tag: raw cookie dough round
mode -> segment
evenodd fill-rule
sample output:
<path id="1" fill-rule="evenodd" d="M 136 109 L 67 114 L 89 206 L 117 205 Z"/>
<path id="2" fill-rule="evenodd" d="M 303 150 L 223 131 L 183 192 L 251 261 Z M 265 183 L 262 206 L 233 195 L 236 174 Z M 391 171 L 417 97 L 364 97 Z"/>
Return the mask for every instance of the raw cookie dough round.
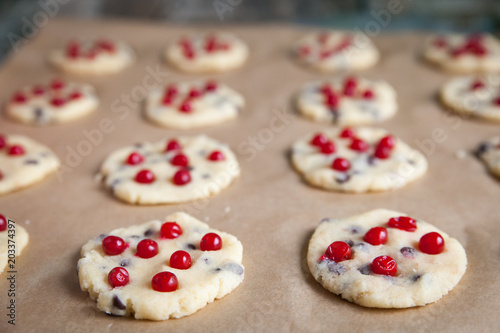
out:
<path id="1" fill-rule="evenodd" d="M 430 37 L 425 41 L 422 54 L 424 59 L 430 63 L 444 70 L 456 73 L 470 73 L 496 71 L 500 71 L 500 41 L 491 35 L 486 33 L 476 34 L 468 34 L 451 33 L 449 34 L 435 35 Z"/>
<path id="2" fill-rule="evenodd" d="M 112 153 L 104 162 L 101 168 L 101 173 L 104 178 L 104 184 L 119 199 L 129 203 L 143 205 L 152 204 L 178 203 L 211 197 L 230 185 L 233 180 L 240 174 L 239 165 L 234 154 L 227 145 L 219 142 L 204 135 L 184 136 L 152 143 L 146 142 L 120 149 Z"/>
<path id="3" fill-rule="evenodd" d="M 151 92 L 146 100 L 145 111 L 147 118 L 161 126 L 178 129 L 187 129 L 196 128 L 214 125 L 236 118 L 239 112 L 244 107 L 244 99 L 240 94 L 227 86 L 213 81 L 200 81 L 195 82 L 172 84 L 166 87 L 162 87 Z"/>
<path id="4" fill-rule="evenodd" d="M 475 117 L 484 119 L 493 122 L 500 122 L 500 75 L 489 74 L 481 76 L 476 75 L 456 77 L 450 80 L 441 88 L 440 95 L 441 102 L 452 111 L 467 116 L 471 115 Z"/>
<path id="5" fill-rule="evenodd" d="M 494 175 L 500 179 L 500 137 L 494 137 L 484 142 L 479 145 L 476 151 L 476 155 L 485 163 L 489 171 Z"/>
<path id="6" fill-rule="evenodd" d="M 52 50 L 49 54 L 48 58 L 50 63 L 58 69 L 71 74 L 96 76 L 116 73 L 121 71 L 133 62 L 135 57 L 132 48 L 124 42 L 105 39 L 99 39 L 95 40 L 73 40 L 67 43 L 65 47 Z"/>
<path id="7" fill-rule="evenodd" d="M 17 264 L 19 263 L 17 259 L 21 254 L 21 253 L 28 243 L 29 237 L 27 231 L 21 226 L 14 221 L 9 224 L 9 217 L 0 214 L 0 275 L 5 269 L 6 271 L 13 270 L 17 270 Z M 9 255 L 15 254 L 15 257 L 10 261 Z"/>
<path id="8" fill-rule="evenodd" d="M 394 227 L 389 227 L 389 219 L 396 218 L 401 222 L 401 217 L 408 217 L 403 213 L 382 209 L 378 209 L 363 214 L 341 219 L 324 219 L 314 233 L 309 243 L 307 258 L 309 269 L 314 277 L 323 287 L 347 300 L 366 307 L 389 308 L 403 308 L 420 306 L 437 301 L 456 286 L 465 272 L 467 264 L 465 250 L 458 241 L 427 222 L 413 218 L 416 223 L 416 230 L 408 231 Z M 422 236 L 431 232 L 438 232 L 444 240 L 444 250 L 438 254 L 429 254 L 422 252 L 419 243 Z M 374 273 L 372 261 L 379 256 L 388 256 L 396 261 L 397 269 L 394 276 Z M 340 260 L 333 258 L 325 252 L 331 243 L 336 241 L 345 242 L 351 250 L 350 260 Z M 387 243 L 379 245 L 373 245 L 365 240 L 367 231 L 375 227 L 386 227 Z"/>
<path id="9" fill-rule="evenodd" d="M 426 172 L 428 166 L 425 157 L 419 152 L 413 149 L 400 139 L 396 138 L 383 129 L 364 127 L 357 128 L 330 129 L 300 138 L 292 147 L 292 162 L 296 170 L 300 172 L 308 183 L 314 186 L 334 191 L 359 193 L 387 191 L 402 187 L 420 177 Z"/>
<path id="10" fill-rule="evenodd" d="M 166 49 L 164 54 L 167 61 L 184 72 L 195 73 L 220 72 L 231 70 L 242 66 L 248 56 L 248 46 L 241 40 L 232 34 L 224 33 L 202 33 L 181 37 L 173 41 Z"/>
<path id="11" fill-rule="evenodd" d="M 310 68 L 325 72 L 332 72 L 346 70 L 363 70 L 374 66 L 379 60 L 379 52 L 370 39 L 365 35 L 350 31 L 321 31 L 309 35 L 297 41 L 293 47 L 293 53 L 298 62 Z"/>
<path id="12" fill-rule="evenodd" d="M 380 122 L 392 117 L 397 111 L 396 93 L 392 87 L 384 81 L 373 81 L 357 77 L 342 77 L 324 81 L 318 81 L 306 84 L 302 89 L 297 98 L 297 105 L 300 112 L 306 117 L 315 121 L 332 123 L 345 126 L 362 125 Z"/>
<path id="13" fill-rule="evenodd" d="M 14 94 L 11 100 L 6 107 L 6 112 L 9 117 L 23 123 L 27 124 L 42 125 L 68 122 L 83 117 L 96 109 L 98 105 L 99 101 L 92 86 L 83 84 L 68 82 L 57 79 L 46 85 L 33 85 L 25 87 Z"/>
<path id="14" fill-rule="evenodd" d="M 18 135 L 4 135 L 0 134 L 0 195 L 15 191 L 34 184 L 40 181 L 57 170 L 60 164 L 59 160 L 52 151 L 43 145 L 36 142 L 24 136 Z"/>
<path id="15" fill-rule="evenodd" d="M 212 229 L 206 224 L 185 213 L 176 213 L 166 217 L 164 221 L 156 220 L 143 224 L 115 230 L 95 238 L 83 246 L 77 268 L 81 289 L 89 292 L 91 298 L 97 300 L 97 307 L 106 313 L 121 316 L 133 316 L 137 319 L 162 320 L 190 315 L 216 299 L 220 299 L 232 291 L 244 280 L 244 269 L 242 262 L 242 244 L 237 238 L 224 232 Z M 156 291 L 153 287 L 153 276 L 161 272 L 169 272 L 175 274 L 178 284 L 177 289 L 169 292 Z M 104 250 L 103 240 L 110 235 L 120 237 L 127 245 L 123 252 L 113 255 L 107 255 Z M 109 274 L 114 267 L 120 267 L 127 271 L 130 281 L 123 286 L 112 286 L 108 280 Z M 152 257 L 147 259 L 137 255 L 138 244 L 146 239 L 157 243 L 158 253 Z M 191 261 L 191 266 L 186 269 L 174 268 L 170 255 L 179 250 L 187 252 Z M 207 233 L 215 233 L 221 238 L 222 246 L 217 250 L 206 250 L 201 243 Z M 167 232 L 174 221 L 182 231 L 175 233 Z M 119 248 L 113 254 L 122 251 L 123 247 Z M 175 238 L 164 238 L 168 235 L 172 237 L 179 236 Z M 104 242 L 108 247 L 108 239 Z"/>

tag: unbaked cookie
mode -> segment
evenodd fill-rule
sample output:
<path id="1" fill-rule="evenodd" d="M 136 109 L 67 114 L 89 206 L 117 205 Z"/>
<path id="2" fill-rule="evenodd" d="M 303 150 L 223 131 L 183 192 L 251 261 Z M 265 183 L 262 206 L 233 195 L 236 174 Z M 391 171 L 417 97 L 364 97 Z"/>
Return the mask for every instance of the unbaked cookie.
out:
<path id="1" fill-rule="evenodd" d="M 452 111 L 466 116 L 470 115 L 490 121 L 495 122 L 500 122 L 500 76 L 489 74 L 481 76 L 476 75 L 456 77 L 447 82 L 441 89 L 440 94 L 440 98 L 443 104 Z"/>
<path id="2" fill-rule="evenodd" d="M 242 264 L 242 245 L 237 238 L 224 232 L 212 229 L 206 224 L 185 213 L 176 213 L 169 216 L 163 221 L 156 220 L 143 224 L 115 230 L 106 235 L 100 235 L 83 246 L 77 268 L 81 289 L 89 292 L 91 298 L 97 300 L 97 307 L 106 313 L 121 316 L 133 316 L 137 319 L 162 320 L 190 315 L 216 299 L 222 298 L 238 286 L 244 279 L 244 268 Z"/>
<path id="3" fill-rule="evenodd" d="M 364 35 L 351 31 L 323 31 L 311 34 L 299 40 L 293 47 L 293 53 L 298 62 L 310 68 L 326 72 L 342 71 L 349 70 L 363 70 L 374 66 L 379 60 L 379 52 L 369 38 Z"/>
<path id="4" fill-rule="evenodd" d="M 90 113 L 96 109 L 99 102 L 93 87 L 83 84 L 68 82 L 58 79 L 44 85 L 33 85 L 25 87 L 15 93 L 6 107 L 6 112 L 8 116 L 20 122 L 28 124 L 41 125 L 62 123 L 74 120 L 82 117 Z"/>
<path id="5" fill-rule="evenodd" d="M 168 62 L 183 71 L 193 73 L 221 72 L 231 70 L 242 66 L 248 56 L 248 47 L 244 42 L 232 34 L 224 33 L 201 33 L 181 37 L 173 41 L 165 50 L 165 57 Z"/>
<path id="6" fill-rule="evenodd" d="M 244 98 L 237 92 L 225 85 L 214 81 L 195 81 L 195 82 L 172 84 L 155 90 L 150 93 L 146 101 L 145 112 L 147 118 L 159 125 L 171 128 L 182 129 L 187 129 L 203 127 L 218 124 L 236 118 L 239 112 L 244 107 Z"/>
<path id="7" fill-rule="evenodd" d="M 393 88 L 389 84 L 384 81 L 373 81 L 357 77 L 350 76 L 337 78 L 326 81 L 318 81 L 307 84 L 303 87 L 297 98 L 297 103 L 299 111 L 306 117 L 315 121 L 332 123 L 346 126 L 370 124 L 383 121 L 393 116 L 397 110 L 396 94 Z"/>
<path id="8" fill-rule="evenodd" d="M 431 36 L 425 41 L 423 51 L 423 58 L 427 61 L 447 71 L 458 73 L 466 73 L 500 71 L 500 41 L 491 35 L 486 33 L 478 34 L 465 34 L 451 33 Z"/>
<path id="9" fill-rule="evenodd" d="M 403 213 L 382 209 L 378 209 L 363 214 L 341 219 L 324 219 L 314 233 L 309 243 L 307 258 L 309 269 L 314 277 L 323 287 L 347 300 L 366 307 L 389 308 L 404 308 L 424 305 L 435 302 L 445 295 L 456 286 L 466 271 L 467 261 L 465 250 L 458 241 L 432 225 Z"/>
<path id="10" fill-rule="evenodd" d="M 55 67 L 67 73 L 81 75 L 96 75 L 94 76 L 116 73 L 121 71 L 133 62 L 135 57 L 132 48 L 125 43 L 120 41 L 114 41 L 106 39 L 99 39 L 95 40 L 73 40 L 67 43 L 66 47 L 55 49 L 49 53 L 49 62 Z"/>
<path id="11" fill-rule="evenodd" d="M 420 177 L 426 172 L 428 166 L 425 157 L 419 152 L 413 149 L 401 140 L 389 134 L 386 130 L 366 127 L 358 128 L 330 129 L 300 138 L 292 147 L 292 162 L 295 167 L 309 184 L 332 191 L 349 192 L 357 193 L 387 191 L 402 187 Z"/>
<path id="12" fill-rule="evenodd" d="M 12 270 L 16 271 L 18 262 L 17 258 L 21 253 L 28 243 L 28 234 L 23 227 L 13 221 L 9 223 L 9 219 L 0 213 L 0 274 L 5 270 L 7 271 Z"/>
<path id="13" fill-rule="evenodd" d="M 29 186 L 38 182 L 57 170 L 60 164 L 59 160 L 50 149 L 24 136 L 18 135 L 4 135 L 0 134 L 0 195 L 4 194 Z"/>
<path id="14" fill-rule="evenodd" d="M 500 179 L 500 137 L 495 137 L 484 142 L 479 145 L 476 151 L 476 155 L 484 162 L 491 173 Z"/>
<path id="15" fill-rule="evenodd" d="M 104 162 L 101 168 L 101 173 L 104 178 L 104 183 L 118 199 L 135 204 L 153 204 L 178 203 L 211 197 L 228 186 L 240 173 L 239 165 L 234 154 L 227 145 L 219 142 L 204 135 L 185 136 L 153 143 L 146 142 L 120 149 L 112 153 Z"/>

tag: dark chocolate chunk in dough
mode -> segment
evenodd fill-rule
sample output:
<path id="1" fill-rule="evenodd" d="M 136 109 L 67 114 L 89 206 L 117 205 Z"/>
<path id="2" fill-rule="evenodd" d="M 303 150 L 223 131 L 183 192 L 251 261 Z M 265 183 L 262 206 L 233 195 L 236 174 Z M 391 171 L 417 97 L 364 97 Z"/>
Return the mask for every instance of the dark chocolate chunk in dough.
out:
<path id="1" fill-rule="evenodd" d="M 117 295 L 114 295 L 113 298 L 113 306 L 118 309 L 121 310 L 122 310 L 126 309 L 126 305 L 124 304 L 123 303 Z"/>

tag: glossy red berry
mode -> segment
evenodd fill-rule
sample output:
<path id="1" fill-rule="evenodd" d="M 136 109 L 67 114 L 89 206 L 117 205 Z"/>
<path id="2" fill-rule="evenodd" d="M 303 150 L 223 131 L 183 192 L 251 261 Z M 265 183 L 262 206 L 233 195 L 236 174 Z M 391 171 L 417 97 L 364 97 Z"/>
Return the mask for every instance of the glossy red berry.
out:
<path id="1" fill-rule="evenodd" d="M 69 95 L 69 99 L 71 100 L 75 100 L 79 99 L 83 96 L 82 93 L 78 92 L 79 91 L 75 91 L 73 92 Z"/>
<path id="2" fill-rule="evenodd" d="M 195 88 L 191 88 L 191 89 L 188 95 L 191 98 L 195 98 L 201 96 L 201 92 L 197 89 Z"/>
<path id="3" fill-rule="evenodd" d="M 183 112 L 188 113 L 192 111 L 192 106 L 190 102 L 188 101 L 184 101 L 179 107 L 179 111 Z"/>
<path id="4" fill-rule="evenodd" d="M 187 252 L 182 250 L 178 250 L 171 255 L 169 263 L 170 267 L 183 270 L 188 269 L 190 268 L 192 263 L 191 258 L 191 256 Z"/>
<path id="5" fill-rule="evenodd" d="M 397 269 L 397 263 L 393 258 L 383 255 L 385 256 L 381 256 L 377 257 L 372 261 L 371 266 L 373 273 L 381 275 L 394 276 L 396 275 Z"/>
<path id="6" fill-rule="evenodd" d="M 142 169 L 144 170 L 141 170 L 137 173 L 135 178 L 136 182 L 143 184 L 149 184 L 155 181 L 155 176 L 153 172 L 147 169 Z"/>
<path id="7" fill-rule="evenodd" d="M 180 226 L 175 222 L 166 222 L 162 224 L 160 232 L 160 237 L 163 239 L 174 239 L 182 235 L 182 230 Z"/>
<path id="8" fill-rule="evenodd" d="M 62 106 L 66 103 L 65 99 L 58 97 L 54 97 L 56 98 L 51 99 L 50 103 L 52 103 L 50 104 L 56 107 L 60 107 Z"/>
<path id="9" fill-rule="evenodd" d="M 342 172 L 344 172 L 350 169 L 350 164 L 349 160 L 342 158 L 337 158 L 333 161 L 332 166 L 332 168 L 335 170 Z"/>
<path id="10" fill-rule="evenodd" d="M 396 217 L 389 219 L 388 223 L 386 224 L 390 227 L 395 228 L 406 231 L 411 232 L 415 231 L 417 228 L 417 224 L 415 220 L 409 217 L 403 216 L 399 216 L 401 217 Z"/>
<path id="11" fill-rule="evenodd" d="M 193 49 L 189 48 L 185 48 L 183 51 L 185 57 L 189 60 L 194 59 L 195 55 L 195 53 Z"/>
<path id="12" fill-rule="evenodd" d="M 333 94 L 333 90 L 331 86 L 329 85 L 331 84 L 326 83 L 320 88 L 320 92 L 325 95 L 331 95 Z"/>
<path id="13" fill-rule="evenodd" d="M 357 80 L 355 79 L 356 78 L 350 77 L 346 79 L 344 83 L 344 95 L 347 96 L 352 96 L 355 94 L 357 85 Z"/>
<path id="14" fill-rule="evenodd" d="M 365 235 L 364 236 L 364 241 L 372 245 L 381 245 L 386 243 L 388 238 L 387 229 L 383 227 L 375 227 L 370 229 L 369 229 Z"/>
<path id="15" fill-rule="evenodd" d="M 123 239 L 117 236 L 108 236 L 103 239 L 102 244 L 103 251 L 108 255 L 115 256 L 113 255 L 118 255 L 124 252 L 127 247 L 127 245 Z"/>
<path id="16" fill-rule="evenodd" d="M 51 82 L 50 87 L 55 90 L 63 89 L 62 88 L 66 85 L 64 81 L 57 79 L 56 79 Z"/>
<path id="17" fill-rule="evenodd" d="M 108 52 L 114 52 L 115 50 L 115 46 L 113 42 L 106 40 L 99 40 L 98 42 L 97 40 L 96 46 Z"/>
<path id="18" fill-rule="evenodd" d="M 322 154 L 331 154 L 335 152 L 336 150 L 336 148 L 333 142 L 329 141 L 328 142 L 321 146 L 320 149 Z"/>
<path id="19" fill-rule="evenodd" d="M 12 100 L 15 103 L 21 104 L 26 102 L 27 101 L 27 97 L 22 93 L 17 93 L 13 95 Z"/>
<path id="20" fill-rule="evenodd" d="M 171 105 L 173 101 L 173 97 L 171 96 L 165 95 L 162 100 L 162 104 L 165 105 Z"/>
<path id="21" fill-rule="evenodd" d="M 127 285 L 129 282 L 129 274 L 127 270 L 125 268 L 121 267 L 115 267 L 109 272 L 108 277 L 108 281 L 112 288 L 121 287 Z"/>
<path id="22" fill-rule="evenodd" d="M 172 292 L 178 289 L 178 282 L 177 278 L 174 273 L 168 272 L 160 272 L 155 275 L 152 279 L 152 286 L 153 290 L 160 292 Z"/>
<path id="23" fill-rule="evenodd" d="M 393 148 L 396 142 L 395 138 L 391 135 L 388 135 L 384 137 L 379 141 L 379 145 L 382 146 L 390 148 Z"/>
<path id="24" fill-rule="evenodd" d="M 431 232 L 422 236 L 419 242 L 419 247 L 420 251 L 424 253 L 433 255 L 440 254 L 444 249 L 445 244 L 444 240 L 440 234 L 436 232 Z"/>
<path id="25" fill-rule="evenodd" d="M 378 145 L 374 153 L 374 156 L 379 159 L 386 159 L 390 157 L 391 153 L 392 150 L 388 147 L 382 146 L 383 145 Z"/>
<path id="26" fill-rule="evenodd" d="M 171 162 L 172 165 L 177 166 L 185 167 L 188 166 L 189 162 L 189 160 L 187 156 L 181 153 L 173 157 L 170 162 Z"/>
<path id="27" fill-rule="evenodd" d="M 156 241 L 149 239 L 142 239 L 137 245 L 137 250 L 136 254 L 138 257 L 146 259 L 151 258 L 157 255 L 158 253 L 158 245 Z"/>
<path id="28" fill-rule="evenodd" d="M 178 88 L 173 84 L 172 84 L 168 86 L 165 92 L 165 96 L 172 97 L 176 96 L 178 93 Z"/>
<path id="29" fill-rule="evenodd" d="M 0 214 L 0 232 L 5 231 L 7 228 L 7 220 L 4 215 Z"/>
<path id="30" fill-rule="evenodd" d="M 176 172 L 173 177 L 172 180 L 175 185 L 181 186 L 186 184 L 190 182 L 191 180 L 191 176 L 189 170 L 185 169 L 181 169 Z"/>
<path id="31" fill-rule="evenodd" d="M 327 107 L 334 108 L 338 106 L 339 102 L 339 98 L 336 94 L 332 93 L 330 94 L 325 96 L 325 104 Z"/>
<path id="32" fill-rule="evenodd" d="M 25 154 L 25 150 L 24 150 L 23 146 L 19 145 L 11 145 L 8 152 L 9 155 L 20 156 L 18 155 L 23 155 Z"/>
<path id="33" fill-rule="evenodd" d="M 354 138 L 351 142 L 349 148 L 356 151 L 364 152 L 368 150 L 369 149 L 369 145 L 364 141 L 363 140 L 358 138 Z"/>
<path id="34" fill-rule="evenodd" d="M 479 80 L 475 80 L 471 85 L 471 90 L 475 90 L 480 89 L 485 87 L 483 86 L 485 86 L 483 82 Z"/>
<path id="35" fill-rule="evenodd" d="M 311 145 L 320 147 L 327 143 L 329 141 L 326 135 L 319 133 L 317 134 L 316 134 L 310 142 Z"/>
<path id="36" fill-rule="evenodd" d="M 351 257 L 351 250 L 350 246 L 346 243 L 341 241 L 335 241 L 329 245 L 325 253 L 328 259 L 332 260 L 336 262 L 340 262 L 345 260 L 349 260 Z"/>
<path id="37" fill-rule="evenodd" d="M 365 99 L 373 99 L 375 95 L 374 94 L 372 90 L 367 90 L 363 92 L 362 97 Z"/>
<path id="38" fill-rule="evenodd" d="M 208 81 L 205 86 L 205 91 L 209 91 L 212 92 L 216 90 L 217 88 L 217 83 L 214 81 Z"/>
<path id="39" fill-rule="evenodd" d="M 211 161 L 221 161 L 225 160 L 225 157 L 223 153 L 219 151 L 213 151 L 213 152 L 209 154 L 208 159 Z"/>
<path id="40" fill-rule="evenodd" d="M 182 149 L 181 145 L 178 142 L 178 141 L 172 139 L 167 143 L 165 151 L 167 152 L 170 151 L 174 150 L 178 150 Z"/>
<path id="41" fill-rule="evenodd" d="M 218 234 L 214 233 L 208 233 L 202 237 L 200 244 L 200 249 L 203 251 L 213 251 L 220 250 L 222 247 L 222 240 Z"/>
<path id="42" fill-rule="evenodd" d="M 126 161 L 127 164 L 132 165 L 136 165 L 141 163 L 144 161 L 144 157 L 140 154 L 136 152 L 132 152 L 128 157 Z"/>
<path id="43" fill-rule="evenodd" d="M 339 136 L 342 138 L 351 138 L 355 137 L 355 133 L 353 129 L 348 127 L 342 130 Z"/>

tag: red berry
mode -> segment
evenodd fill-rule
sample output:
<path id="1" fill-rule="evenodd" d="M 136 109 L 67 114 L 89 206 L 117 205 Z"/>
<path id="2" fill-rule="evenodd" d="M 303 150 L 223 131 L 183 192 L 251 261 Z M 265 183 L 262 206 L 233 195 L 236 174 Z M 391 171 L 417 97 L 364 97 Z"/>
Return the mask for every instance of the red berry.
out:
<path id="1" fill-rule="evenodd" d="M 355 94 L 357 85 L 357 81 L 355 78 L 351 77 L 350 77 L 346 79 L 344 85 L 344 95 L 347 96 L 352 96 Z"/>
<path id="2" fill-rule="evenodd" d="M 51 82 L 50 87 L 55 90 L 61 89 L 65 86 L 65 82 L 61 80 L 57 79 L 56 79 Z"/>
<path id="3" fill-rule="evenodd" d="M 69 99 L 72 100 L 78 99 L 82 97 L 83 96 L 82 93 L 81 93 L 77 91 L 74 92 L 73 92 L 69 95 Z"/>
<path id="4" fill-rule="evenodd" d="M 351 257 L 351 250 L 350 246 L 346 243 L 341 241 L 335 241 L 329 245 L 325 253 L 325 254 L 328 258 L 328 259 L 332 260 L 336 262 L 340 262 L 345 260 L 349 260 Z"/>
<path id="5" fill-rule="evenodd" d="M 367 151 L 369 147 L 367 143 L 361 139 L 357 138 L 354 138 L 351 143 L 349 147 L 349 148 L 353 150 L 362 152 Z"/>
<path id="6" fill-rule="evenodd" d="M 333 93 L 333 91 L 331 87 L 328 83 L 325 83 L 320 89 L 321 93 L 325 95 L 332 95 Z"/>
<path id="7" fill-rule="evenodd" d="M 485 86 L 483 82 L 479 80 L 475 80 L 472 84 L 471 86 L 471 90 L 476 90 L 481 88 L 485 88 L 483 87 Z"/>
<path id="8" fill-rule="evenodd" d="M 300 57 L 304 57 L 310 54 L 311 52 L 311 51 L 310 47 L 306 46 L 302 46 L 298 48 L 298 53 Z"/>
<path id="9" fill-rule="evenodd" d="M 178 154 L 171 159 L 171 164 L 175 166 L 180 166 L 184 167 L 188 166 L 189 162 L 188 157 L 185 155 L 181 153 L 179 154 Z"/>
<path id="10" fill-rule="evenodd" d="M 364 241 L 372 245 L 381 245 L 386 243 L 387 241 L 387 229 L 383 227 L 374 227 L 367 231 L 367 232 L 364 236 Z"/>
<path id="11" fill-rule="evenodd" d="M 327 32 L 319 32 L 317 38 L 319 43 L 323 44 L 326 43 L 329 38 L 329 33 Z"/>
<path id="12" fill-rule="evenodd" d="M 326 95 L 325 98 L 325 103 L 327 107 L 333 108 L 337 107 L 339 103 L 339 99 L 337 95 L 333 93 L 332 94 Z"/>
<path id="13" fill-rule="evenodd" d="M 190 102 L 188 101 L 184 101 L 179 107 L 179 111 L 183 112 L 188 113 L 192 111 L 192 107 Z"/>
<path id="14" fill-rule="evenodd" d="M 137 173 L 135 178 L 136 182 L 143 184 L 147 184 L 151 183 L 155 181 L 155 176 L 153 172 L 147 169 L 143 169 Z"/>
<path id="15" fill-rule="evenodd" d="M 451 56 L 455 58 L 462 56 L 464 53 L 465 55 L 466 49 L 464 48 L 457 48 L 459 49 L 455 49 L 451 51 Z"/>
<path id="16" fill-rule="evenodd" d="M 182 235 L 182 230 L 180 226 L 175 222 L 165 222 L 161 227 L 160 233 L 160 237 L 163 239 L 174 239 Z"/>
<path id="17" fill-rule="evenodd" d="M 436 232 L 431 232 L 422 236 L 419 242 L 419 247 L 420 251 L 424 253 L 433 255 L 440 254 L 444 249 L 445 244 L 444 240 L 440 234 Z"/>
<path id="18" fill-rule="evenodd" d="M 218 235 L 214 233 L 206 233 L 202 238 L 200 244 L 200 249 L 203 251 L 213 251 L 220 250 L 222 247 L 222 241 L 219 235 Z"/>
<path id="19" fill-rule="evenodd" d="M 0 134 L 0 149 L 1 149 L 7 146 L 7 141 L 5 136 Z"/>
<path id="20" fill-rule="evenodd" d="M 168 105 L 172 104 L 173 98 L 174 97 L 170 96 L 167 95 L 163 97 L 162 102 L 163 105 Z"/>
<path id="21" fill-rule="evenodd" d="M 108 281 L 112 288 L 126 286 L 129 282 L 129 274 L 127 270 L 125 268 L 121 267 L 115 267 L 109 272 L 108 277 Z"/>
<path id="22" fill-rule="evenodd" d="M 219 151 L 213 151 L 208 157 L 209 160 L 212 161 L 220 161 L 225 160 L 225 157 L 223 153 Z"/>
<path id="23" fill-rule="evenodd" d="M 212 92 L 216 90 L 217 88 L 217 83 L 214 81 L 208 81 L 205 86 L 205 91 L 210 91 Z"/>
<path id="24" fill-rule="evenodd" d="M 185 251 L 180 250 L 175 252 L 171 255 L 169 263 L 170 267 L 183 270 L 188 269 L 190 268 L 192 263 L 191 260 L 191 256 Z"/>
<path id="25" fill-rule="evenodd" d="M 324 145 L 328 142 L 329 142 L 328 138 L 324 134 L 318 133 L 313 138 L 310 143 L 312 145 L 320 147 Z"/>
<path id="26" fill-rule="evenodd" d="M 165 92 L 165 96 L 173 97 L 177 95 L 178 94 L 178 90 L 176 86 L 177 85 L 172 84 L 168 86 Z"/>
<path id="27" fill-rule="evenodd" d="M 99 40 L 98 42 L 97 40 L 96 46 L 108 52 L 113 52 L 115 51 L 115 47 L 113 42 L 106 40 Z"/>
<path id="28" fill-rule="evenodd" d="M 378 145 L 375 151 L 374 156 L 377 158 L 381 159 L 385 159 L 389 158 L 391 153 L 391 149 L 388 147 L 380 145 Z"/>
<path id="29" fill-rule="evenodd" d="M 179 150 L 182 149 L 181 145 L 176 140 L 172 139 L 167 143 L 165 151 Z"/>
<path id="30" fill-rule="evenodd" d="M 13 95 L 12 100 L 14 102 L 20 104 L 25 103 L 27 101 L 27 97 L 22 93 L 17 93 Z"/>
<path id="31" fill-rule="evenodd" d="M 188 60 L 194 59 L 195 55 L 194 50 L 193 50 L 190 48 L 185 48 L 183 51 L 184 56 L 188 59 L 190 59 Z"/>
<path id="32" fill-rule="evenodd" d="M 19 145 L 12 145 L 9 149 L 8 154 L 11 155 L 15 155 L 13 156 L 19 155 L 23 155 L 25 154 L 25 150 L 24 150 L 23 146 Z"/>
<path id="33" fill-rule="evenodd" d="M 395 228 L 406 231 L 411 232 L 415 231 L 417 229 L 417 225 L 415 220 L 409 217 L 403 216 L 399 216 L 401 217 L 395 217 L 390 219 L 387 223 L 389 227 Z"/>
<path id="34" fill-rule="evenodd" d="M 168 272 L 161 272 L 157 274 L 152 278 L 152 286 L 153 290 L 160 292 L 172 292 L 178 289 L 178 282 L 177 278 L 174 273 Z"/>
<path id="35" fill-rule="evenodd" d="M 355 134 L 353 130 L 354 129 L 348 128 L 344 128 L 340 134 L 340 137 L 343 138 L 352 138 L 356 135 Z"/>
<path id="36" fill-rule="evenodd" d="M 34 86 L 36 87 L 33 87 L 32 91 L 34 95 L 43 95 L 45 93 L 45 89 L 43 87 L 39 86 Z"/>
<path id="37" fill-rule="evenodd" d="M 334 143 L 330 141 L 329 141 L 319 148 L 321 149 L 321 153 L 326 154 L 331 154 L 335 152 L 336 150 Z"/>
<path id="38" fill-rule="evenodd" d="M 321 255 L 319 259 L 318 260 L 318 261 L 322 261 L 327 259 L 329 258 L 325 255 Z"/>
<path id="39" fill-rule="evenodd" d="M 115 236 L 108 236 L 103 239 L 102 244 L 103 251 L 108 255 L 115 256 L 113 255 L 118 255 L 124 252 L 127 247 L 127 245 L 123 239 L 119 237 Z"/>
<path id="40" fill-rule="evenodd" d="M 215 37 L 213 36 L 211 36 L 207 38 L 205 45 L 205 47 L 204 47 L 206 51 L 207 52 L 209 53 L 215 51 L 217 46 Z"/>
<path id="41" fill-rule="evenodd" d="M 362 95 L 363 98 L 366 99 L 372 99 L 374 98 L 374 94 L 372 90 L 365 90 L 363 94 Z"/>
<path id="42" fill-rule="evenodd" d="M 57 97 L 55 98 L 53 98 L 50 103 L 54 106 L 56 107 L 60 107 L 64 105 L 66 102 L 63 98 Z"/>
<path id="43" fill-rule="evenodd" d="M 433 46 L 434 45 L 439 48 L 446 46 L 446 40 L 444 38 L 440 37 L 436 38 L 433 42 Z"/>
<path id="44" fill-rule="evenodd" d="M 494 104 L 500 106 L 500 97 L 496 98 L 494 100 Z"/>
<path id="45" fill-rule="evenodd" d="M 383 255 L 385 256 L 381 256 L 377 257 L 372 261 L 371 266 L 372 271 L 376 274 L 382 275 L 395 276 L 397 271 L 397 263 L 393 258 Z"/>
<path id="46" fill-rule="evenodd" d="M 337 158 L 333 161 L 332 166 L 332 168 L 335 170 L 342 172 L 344 172 L 350 169 L 350 163 L 347 159 L 341 158 Z"/>
<path id="47" fill-rule="evenodd" d="M 73 59 L 78 57 L 80 52 L 80 47 L 79 43 L 75 41 L 70 41 L 72 42 L 69 42 L 66 49 L 66 53 L 69 58 L 73 58 Z"/>
<path id="48" fill-rule="evenodd" d="M 5 231 L 7 228 L 7 221 L 4 215 L 0 214 L 0 232 Z"/>
<path id="49" fill-rule="evenodd" d="M 481 45 L 478 45 L 474 48 L 473 53 L 473 54 L 479 57 L 486 55 L 487 51 L 485 47 Z"/>
<path id="50" fill-rule="evenodd" d="M 148 259 L 153 257 L 157 255 L 158 253 L 158 245 L 156 241 L 149 239 L 142 239 L 137 245 L 137 250 L 136 255 L 141 258 Z"/>
<path id="51" fill-rule="evenodd" d="M 394 146 L 396 142 L 395 138 L 393 136 L 389 135 L 387 135 L 380 140 L 378 145 L 381 146 L 386 147 L 392 149 Z"/>
<path id="52" fill-rule="evenodd" d="M 176 185 L 181 186 L 186 184 L 190 182 L 191 180 L 191 176 L 188 170 L 186 169 L 181 169 L 175 173 L 172 179 L 173 183 Z"/>
<path id="53" fill-rule="evenodd" d="M 201 92 L 197 89 L 195 88 L 191 88 L 191 89 L 188 95 L 191 98 L 195 98 L 201 96 Z"/>
<path id="54" fill-rule="evenodd" d="M 132 165 L 136 165 L 141 163 L 144 161 L 144 157 L 140 154 L 136 152 L 132 152 L 128 157 L 126 161 L 127 164 Z"/>

